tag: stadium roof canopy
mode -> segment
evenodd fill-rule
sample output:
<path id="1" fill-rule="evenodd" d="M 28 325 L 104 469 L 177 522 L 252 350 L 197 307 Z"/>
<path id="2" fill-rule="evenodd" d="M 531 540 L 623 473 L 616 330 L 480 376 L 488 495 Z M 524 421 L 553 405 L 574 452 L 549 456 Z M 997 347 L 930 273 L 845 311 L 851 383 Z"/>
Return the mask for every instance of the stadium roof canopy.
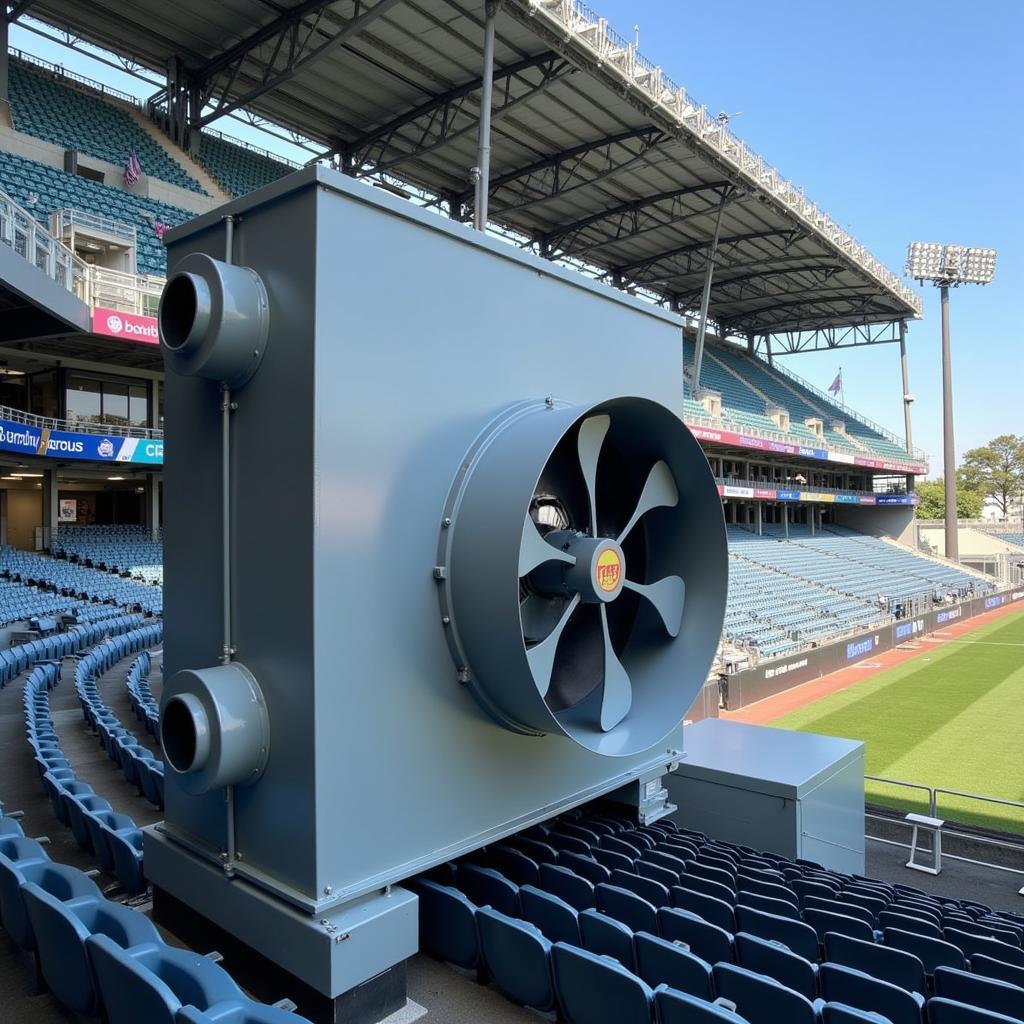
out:
<path id="1" fill-rule="evenodd" d="M 721 217 L 709 313 L 723 333 L 793 335 L 809 332 L 833 345 L 892 339 L 872 328 L 920 316 L 920 298 L 793 185 L 728 131 L 727 119 L 713 117 L 579 0 L 502 0 L 496 20 L 488 219 L 525 237 L 545 255 L 595 266 L 612 283 L 651 291 L 677 311 L 697 310 L 719 212 Z M 460 218 L 472 216 L 483 63 L 485 0 L 132 0 L 29 0 L 21 5 L 34 16 L 151 68 L 176 67 L 175 80 L 185 82 L 201 124 L 242 108 L 327 145 L 348 172 L 416 186 Z"/>

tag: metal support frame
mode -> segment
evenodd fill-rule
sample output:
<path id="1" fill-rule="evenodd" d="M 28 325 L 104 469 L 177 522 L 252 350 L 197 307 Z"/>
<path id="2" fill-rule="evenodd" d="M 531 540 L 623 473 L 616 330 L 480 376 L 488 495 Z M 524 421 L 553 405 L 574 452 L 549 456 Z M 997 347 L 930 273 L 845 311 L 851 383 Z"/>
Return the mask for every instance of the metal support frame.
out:
<path id="1" fill-rule="evenodd" d="M 771 328 L 771 335 L 777 344 L 780 354 L 794 354 L 811 351 L 822 351 L 845 348 L 862 347 L 866 345 L 899 343 L 899 325 L 902 321 L 893 320 L 889 315 L 884 317 L 857 324 L 832 325 L 825 323 L 815 325 L 795 326 L 791 329 Z M 762 332 L 762 337 L 768 336 Z"/>
<path id="2" fill-rule="evenodd" d="M 725 191 L 719 202 L 714 231 L 708 254 L 696 342 L 694 367 L 692 385 L 694 393 L 699 392 L 708 313 L 715 261 L 718 248 L 723 213 L 731 192 Z"/>
<path id="3" fill-rule="evenodd" d="M 217 95 L 212 111 L 204 115 L 198 110 L 194 112 L 191 128 L 200 129 L 215 120 L 249 104 L 264 94 L 277 88 L 337 49 L 403 0 L 377 0 L 375 5 L 368 7 L 364 0 L 356 0 L 353 16 L 345 22 L 327 14 L 333 0 L 307 0 L 284 12 L 268 24 L 197 69 L 193 77 L 202 84 L 203 108 Z M 270 46 L 269 55 L 264 58 L 258 55 L 265 46 Z M 246 83 L 238 91 L 234 88 L 239 82 Z"/>
<path id="4" fill-rule="evenodd" d="M 432 97 L 379 127 L 335 148 L 334 153 L 344 152 L 355 173 L 365 165 L 367 173 L 384 173 L 452 142 L 479 128 L 480 114 L 474 108 L 473 97 L 483 89 L 483 76 Z M 499 92 L 497 105 L 493 99 L 490 105 L 492 125 L 520 105 L 542 93 L 577 69 L 561 56 L 549 51 L 491 71 L 492 93 Z M 395 152 L 403 144 L 410 148 L 404 152 Z"/>
<path id="5" fill-rule="evenodd" d="M 906 321 L 901 321 L 899 327 L 899 338 L 904 416 L 906 447 L 908 453 L 913 454 L 911 418 L 911 408 L 912 400 L 909 389 L 909 375 L 906 345 Z"/>
<path id="6" fill-rule="evenodd" d="M 773 353 L 771 343 L 771 334 L 763 334 L 763 339 L 765 344 L 766 356 L 769 367 L 773 367 Z"/>
<path id="7" fill-rule="evenodd" d="M 943 435 L 945 514 L 945 558 L 959 562 L 956 462 L 954 438 L 951 353 L 949 322 L 949 286 L 943 283 L 940 287 L 941 319 L 941 335 L 943 402 Z"/>
<path id="8" fill-rule="evenodd" d="M 473 170 L 475 190 L 474 201 L 474 229 L 485 232 L 487 224 L 490 174 L 491 128 L 493 95 L 495 29 L 499 0 L 486 0 L 483 55 L 483 64 L 481 76 L 481 100 L 479 122 L 477 163 Z"/>
<path id="9" fill-rule="evenodd" d="M 673 138 L 669 133 L 652 125 L 648 125 L 596 139 L 544 157 L 525 166 L 511 170 L 490 181 L 489 194 L 492 199 L 501 191 L 514 193 L 507 202 L 490 207 L 492 216 L 528 208 L 604 180 L 647 158 L 651 150 Z M 474 198 L 475 189 L 467 189 L 458 197 L 467 203 Z"/>

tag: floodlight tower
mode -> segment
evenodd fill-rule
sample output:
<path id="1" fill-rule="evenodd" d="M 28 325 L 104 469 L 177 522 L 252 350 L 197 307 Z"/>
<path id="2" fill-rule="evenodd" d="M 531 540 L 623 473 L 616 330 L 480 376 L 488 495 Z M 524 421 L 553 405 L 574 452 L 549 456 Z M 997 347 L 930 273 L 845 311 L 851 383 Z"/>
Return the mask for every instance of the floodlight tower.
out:
<path id="1" fill-rule="evenodd" d="M 994 276 L 997 250 L 919 242 L 911 242 L 908 247 L 906 274 L 922 284 L 928 281 L 939 287 L 941 300 L 945 506 L 945 555 L 951 560 L 959 562 L 957 514 L 957 493 L 952 400 L 952 377 L 949 326 L 949 288 L 964 284 L 989 284 Z"/>

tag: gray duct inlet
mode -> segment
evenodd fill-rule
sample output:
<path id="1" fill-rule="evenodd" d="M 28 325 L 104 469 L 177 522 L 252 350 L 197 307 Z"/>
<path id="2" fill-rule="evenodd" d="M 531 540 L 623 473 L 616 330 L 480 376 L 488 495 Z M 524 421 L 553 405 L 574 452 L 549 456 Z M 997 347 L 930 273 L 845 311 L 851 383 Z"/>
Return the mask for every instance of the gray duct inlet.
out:
<path id="1" fill-rule="evenodd" d="M 177 672 L 168 683 L 169 697 L 163 702 L 160 732 L 166 763 L 187 792 L 197 795 L 228 786 L 252 784 L 261 776 L 269 754 L 269 723 L 265 701 L 256 680 L 242 664 L 234 662 L 217 667 Z"/>
<path id="2" fill-rule="evenodd" d="M 184 376 L 197 376 L 214 380 L 233 390 L 242 387 L 255 374 L 263 357 L 269 330 L 269 306 L 266 291 L 258 274 L 250 268 L 235 266 L 196 252 L 183 260 L 165 287 L 159 307 L 159 334 L 166 360 L 173 371 Z"/>

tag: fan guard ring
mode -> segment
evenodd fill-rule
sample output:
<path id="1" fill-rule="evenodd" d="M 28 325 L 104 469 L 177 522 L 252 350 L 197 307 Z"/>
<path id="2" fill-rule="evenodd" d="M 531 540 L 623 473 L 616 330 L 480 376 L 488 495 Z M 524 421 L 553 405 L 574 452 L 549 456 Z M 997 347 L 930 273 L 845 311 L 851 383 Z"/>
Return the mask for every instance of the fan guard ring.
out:
<path id="1" fill-rule="evenodd" d="M 481 433 L 462 462 L 445 504 L 436 569 L 442 620 L 458 674 L 487 712 L 507 729 L 528 734 L 561 733 L 596 753 L 622 757 L 653 747 L 680 722 L 702 686 L 715 653 L 724 617 L 727 576 L 726 538 L 720 498 L 704 454 L 676 413 L 650 399 L 620 397 L 585 406 L 549 399 L 522 402 L 503 411 Z"/>

